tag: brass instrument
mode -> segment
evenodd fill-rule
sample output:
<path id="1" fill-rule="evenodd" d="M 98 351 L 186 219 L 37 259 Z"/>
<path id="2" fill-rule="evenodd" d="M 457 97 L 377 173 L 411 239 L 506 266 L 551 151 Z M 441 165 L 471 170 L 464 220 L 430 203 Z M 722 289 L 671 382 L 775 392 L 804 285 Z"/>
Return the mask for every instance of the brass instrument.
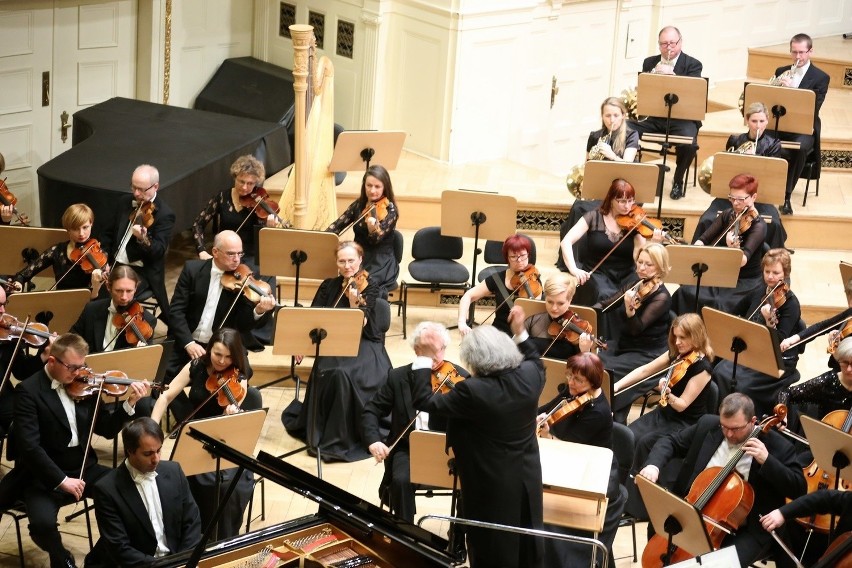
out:
<path id="1" fill-rule="evenodd" d="M 663 66 L 671 68 L 671 73 L 668 74 L 674 74 L 673 70 L 674 62 L 671 56 L 672 54 L 672 50 L 669 46 L 665 56 L 661 55 L 661 59 L 659 63 L 652 69 L 651 73 L 657 73 L 657 68 Z"/>
<path id="2" fill-rule="evenodd" d="M 589 152 L 588 160 L 606 160 L 602 150 L 602 146 L 606 144 L 610 144 L 612 133 L 610 130 L 605 136 L 601 136 L 596 143 Z"/>
<path id="3" fill-rule="evenodd" d="M 702 163 L 699 168 L 698 177 L 699 186 L 707 193 L 711 193 L 713 166 L 713 156 L 709 156 Z M 735 148 L 729 148 L 727 151 L 740 154 L 745 154 L 756 155 L 759 140 L 762 133 L 758 128 L 755 141 L 747 140 Z"/>
<path id="4" fill-rule="evenodd" d="M 566 178 L 566 186 L 569 192 L 577 199 L 582 199 L 581 193 L 584 174 L 584 165 L 573 165 Z"/>
<path id="5" fill-rule="evenodd" d="M 799 63 L 799 59 L 797 58 L 794 64 L 789 69 L 785 71 L 780 75 L 776 77 L 774 76 L 769 80 L 769 84 L 773 86 L 783 86 L 782 81 L 792 78 L 794 71 L 798 67 Z"/>

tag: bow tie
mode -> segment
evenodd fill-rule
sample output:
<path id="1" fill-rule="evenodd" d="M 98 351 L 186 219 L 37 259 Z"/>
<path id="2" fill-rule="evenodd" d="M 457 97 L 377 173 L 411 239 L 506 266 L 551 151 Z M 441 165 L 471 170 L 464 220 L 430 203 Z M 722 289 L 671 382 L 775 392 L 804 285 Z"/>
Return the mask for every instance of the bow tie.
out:
<path id="1" fill-rule="evenodd" d="M 134 482 L 138 485 L 143 483 L 147 481 L 153 481 L 157 476 L 157 471 L 145 473 L 137 472 L 131 472 L 131 476 Z"/>
<path id="2" fill-rule="evenodd" d="M 54 379 L 51 379 L 51 389 L 54 390 L 64 390 L 65 386 L 64 384 Z"/>

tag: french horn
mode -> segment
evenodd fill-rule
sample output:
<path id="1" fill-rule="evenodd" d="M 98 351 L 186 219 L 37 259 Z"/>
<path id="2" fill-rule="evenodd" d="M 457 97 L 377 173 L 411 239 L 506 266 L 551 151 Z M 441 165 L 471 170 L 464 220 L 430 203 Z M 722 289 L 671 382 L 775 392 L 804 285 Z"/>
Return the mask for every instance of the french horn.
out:
<path id="1" fill-rule="evenodd" d="M 782 81 L 792 78 L 793 74 L 795 70 L 798 66 L 799 60 L 797 58 L 794 64 L 789 69 L 784 71 L 778 77 L 774 76 L 769 79 L 769 84 L 773 86 L 783 86 Z"/>
<path id="2" fill-rule="evenodd" d="M 575 165 L 570 170 L 566 178 L 566 186 L 569 192 L 577 199 L 582 199 L 582 186 L 584 175 L 584 165 Z"/>
<path id="3" fill-rule="evenodd" d="M 712 181 L 713 165 L 713 156 L 711 155 L 702 162 L 699 168 L 698 175 L 698 181 L 699 185 L 706 193 L 710 194 Z M 758 141 L 762 132 L 758 129 L 755 141 L 747 140 L 741 144 L 735 149 L 729 147 L 728 151 L 734 153 L 756 155 Z"/>

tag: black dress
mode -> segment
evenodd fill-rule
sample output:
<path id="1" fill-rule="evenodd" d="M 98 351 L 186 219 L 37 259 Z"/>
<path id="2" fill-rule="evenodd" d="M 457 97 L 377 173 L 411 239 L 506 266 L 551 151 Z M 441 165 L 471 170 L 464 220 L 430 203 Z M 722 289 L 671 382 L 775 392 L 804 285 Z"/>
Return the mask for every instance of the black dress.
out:
<path id="1" fill-rule="evenodd" d="M 506 276 L 509 269 L 505 269 L 498 272 L 495 272 L 490 275 L 484 281 L 489 291 L 493 294 L 495 303 L 496 310 L 491 323 L 496 328 L 510 336 L 513 335 L 508 322 L 509 313 L 513 305 L 511 301 L 507 301 L 507 294 L 510 294 L 510 290 L 505 286 Z"/>
<path id="2" fill-rule="evenodd" d="M 580 352 L 578 345 L 573 344 L 563 337 L 555 341 L 549 332 L 550 325 L 555 322 L 547 312 L 535 314 L 527 318 L 524 324 L 532 342 L 542 357 L 546 357 L 551 359 L 566 360 Z"/>
<path id="3" fill-rule="evenodd" d="M 392 364 L 384 346 L 384 332 L 375 316 L 375 305 L 380 291 L 370 275 L 368 285 L 362 293 L 367 304 L 361 309 L 368 320 L 362 329 L 358 355 L 354 357 L 321 356 L 315 361 L 311 377 L 306 389 L 304 404 L 295 399 L 284 411 L 282 420 L 289 434 L 306 441 L 312 424 L 314 430 L 313 438 L 309 442 L 310 448 L 319 448 L 323 460 L 352 462 L 371 457 L 362 439 L 361 419 L 366 403 L 371 400 L 386 379 Z M 349 307 L 348 297 L 340 297 L 343 276 L 322 281 L 312 303 L 312 307 Z"/>
<path id="4" fill-rule="evenodd" d="M 591 305 L 605 298 L 613 296 L 625 282 L 634 276 L 634 240 L 632 234 L 620 242 L 612 253 L 591 276 L 589 281 L 581 289 L 588 288 L 581 298 L 575 297 L 575 302 L 584 305 Z M 579 268 L 589 271 L 603 259 L 623 236 L 625 232 L 613 233 L 606 228 L 604 218 L 599 209 L 595 209 L 584 214 L 583 218 L 588 226 L 585 249 L 581 253 L 580 258 L 575 259 Z"/>
<path id="5" fill-rule="evenodd" d="M 852 407 L 852 391 L 846 389 L 839 380 L 837 371 L 828 371 L 810 380 L 802 382 L 781 390 L 778 395 L 777 403 L 786 405 L 789 411 L 788 422 L 790 427 L 795 428 L 801 406 L 808 405 L 813 407 L 806 413 L 818 419 L 822 419 L 829 413 L 833 411 L 849 411 Z"/>
<path id="6" fill-rule="evenodd" d="M 69 241 L 64 241 L 49 248 L 40 254 L 36 260 L 14 275 L 14 280 L 22 284 L 26 284 L 35 276 L 47 268 L 52 266 L 55 278 L 58 282 L 56 289 L 61 290 L 91 288 L 91 274 L 84 271 L 79 264 L 75 265 L 73 261 L 69 259 L 66 253 Z"/>
<path id="7" fill-rule="evenodd" d="M 379 230 L 374 233 L 370 233 L 365 219 L 358 222 L 353 226 L 354 240 L 364 249 L 364 256 L 362 266 L 370 275 L 375 284 L 383 289 L 381 297 L 387 297 L 387 291 L 394 289 L 399 275 L 399 265 L 394 254 L 394 232 L 398 217 L 398 212 L 396 206 L 393 202 L 388 202 L 386 218 L 378 222 Z M 329 226 L 327 230 L 338 234 L 350 224 L 363 214 L 364 208 L 357 199 L 344 212 L 340 217 Z"/>
<path id="8" fill-rule="evenodd" d="M 218 193 L 210 200 L 196 218 L 192 226 L 192 230 L 197 252 L 200 253 L 206 251 L 204 232 L 206 227 L 213 219 L 218 217 L 218 230 L 233 230 L 239 235 L 242 241 L 244 252 L 251 262 L 255 262 L 257 251 L 256 235 L 260 227 L 265 226 L 265 222 L 257 217 L 251 208 L 243 208 L 238 212 L 232 200 L 232 190 L 228 189 Z"/>

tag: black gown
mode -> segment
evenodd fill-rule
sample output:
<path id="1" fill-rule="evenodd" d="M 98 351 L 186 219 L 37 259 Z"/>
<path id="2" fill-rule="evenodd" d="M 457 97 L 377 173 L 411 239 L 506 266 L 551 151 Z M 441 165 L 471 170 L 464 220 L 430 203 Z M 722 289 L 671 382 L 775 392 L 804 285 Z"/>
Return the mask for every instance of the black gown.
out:
<path id="1" fill-rule="evenodd" d="M 232 201 L 231 188 L 218 193 L 210 199 L 203 210 L 198 214 L 192 226 L 192 230 L 197 253 L 206 251 L 204 231 L 206 226 L 216 217 L 219 231 L 226 230 L 233 230 L 240 236 L 246 256 L 248 261 L 256 264 L 257 248 L 256 237 L 259 229 L 265 225 L 265 221 L 261 220 L 250 208 L 243 208 L 238 212 Z"/>
<path id="2" fill-rule="evenodd" d="M 320 356 L 315 362 L 311 377 L 306 389 L 304 404 L 295 399 L 282 413 L 282 421 L 289 434 L 306 441 L 312 424 L 315 432 L 308 446 L 319 449 L 323 460 L 353 462 L 371 457 L 362 439 L 361 419 L 366 403 L 371 400 L 386 379 L 392 364 L 384 347 L 384 332 L 376 318 L 375 308 L 379 290 L 370 275 L 368 285 L 362 293 L 367 304 L 361 309 L 368 320 L 362 329 L 357 357 Z M 339 297 L 344 278 L 339 276 L 322 282 L 312 303 L 312 307 L 350 307 L 347 296 Z"/>
<path id="3" fill-rule="evenodd" d="M 578 345 L 572 343 L 563 337 L 555 341 L 549 332 L 549 327 L 557 320 L 553 320 L 547 312 L 541 312 L 533 315 L 527 318 L 524 323 L 525 328 L 530 337 L 530 341 L 534 344 L 538 352 L 544 357 L 551 359 L 566 360 L 576 354 L 580 353 Z"/>
<path id="4" fill-rule="evenodd" d="M 69 259 L 66 253 L 69 241 L 64 241 L 53 246 L 41 253 L 35 261 L 14 275 L 14 280 L 23 284 L 28 283 L 33 277 L 49 267 L 53 267 L 54 277 L 58 282 L 56 290 L 82 289 L 91 287 L 91 274 L 84 271 L 79 264 L 75 265 L 73 261 Z"/>
<path id="5" fill-rule="evenodd" d="M 634 239 L 632 234 L 620 242 L 616 248 L 591 276 L 589 281 L 579 288 L 574 299 L 575 303 L 582 305 L 591 305 L 605 298 L 613 296 L 625 282 L 631 279 L 634 273 Z M 610 251 L 623 236 L 625 232 L 611 233 L 606 227 L 604 219 L 598 208 L 582 215 L 588 226 L 585 244 L 576 261 L 578 267 L 590 272 Z"/>

